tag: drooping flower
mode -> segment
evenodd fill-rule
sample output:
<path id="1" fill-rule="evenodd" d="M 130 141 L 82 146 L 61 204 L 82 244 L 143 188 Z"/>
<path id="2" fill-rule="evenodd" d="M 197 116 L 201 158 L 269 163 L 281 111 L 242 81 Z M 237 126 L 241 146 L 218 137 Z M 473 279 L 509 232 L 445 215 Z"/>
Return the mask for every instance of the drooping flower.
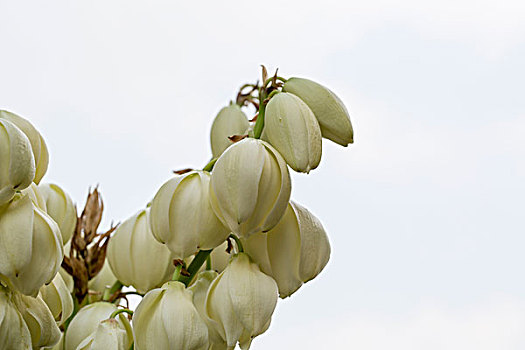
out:
<path id="1" fill-rule="evenodd" d="M 76 226 L 77 216 L 76 208 L 70 196 L 60 187 L 54 184 L 41 184 L 39 187 L 40 191 L 44 198 L 47 208 L 47 212 L 59 226 L 64 244 L 68 242 L 72 236 Z"/>
<path id="2" fill-rule="evenodd" d="M 27 137 L 30 143 L 32 152 L 34 156 L 35 170 L 34 182 L 38 184 L 47 171 L 49 159 L 48 149 L 42 136 L 29 121 L 13 113 L 4 110 L 0 110 L 0 119 L 7 120 L 17 126 Z"/>
<path id="3" fill-rule="evenodd" d="M 278 223 L 285 211 L 290 197 L 291 189 L 291 182 L 289 173 L 286 163 L 280 154 L 271 146 L 262 140 L 247 138 L 235 144 L 226 150 L 216 163 L 211 176 L 210 189 L 211 204 L 215 213 L 227 228 L 239 236 L 248 236 L 257 232 L 270 230 Z"/>
<path id="4" fill-rule="evenodd" d="M 173 273 L 174 269 L 171 253 L 167 247 L 156 240 L 151 232 L 149 220 L 150 220 L 149 210 L 145 209 L 140 211 L 130 218 L 126 220 L 117 228 L 109 242 L 107 253 L 107 259 L 112 271 L 118 280 L 123 284 L 127 286 L 131 285 L 137 289 L 140 293 L 145 293 L 150 290 L 161 285 L 169 279 Z"/>
<path id="5" fill-rule="evenodd" d="M 151 290 L 146 294 L 138 306 L 133 316 L 132 323 L 136 350 L 147 350 L 151 349 L 162 350 L 178 349 L 193 350 L 208 350 L 208 331 L 206 326 L 192 302 L 192 293 L 185 288 L 183 283 L 175 281 L 166 282 L 161 288 Z"/>
<path id="6" fill-rule="evenodd" d="M 0 278 L 11 287 L 27 295 L 36 296 L 41 286 L 51 282 L 60 268 L 64 255 L 61 235 L 57 224 L 42 210 L 35 205 L 28 194 L 17 194 L 10 202 L 0 207 Z"/>
<path id="7" fill-rule="evenodd" d="M 289 166 L 296 171 L 308 173 L 319 165 L 321 159 L 322 147 L 321 132 L 317 121 L 312 111 L 301 99 L 294 95 L 289 93 L 279 93 L 270 100 L 266 108 L 263 138 L 269 142 L 283 157 Z"/>
<path id="8" fill-rule="evenodd" d="M 91 337 L 94 332 L 96 332 L 101 321 L 108 319 L 117 308 L 114 304 L 106 302 L 95 302 L 95 303 L 84 306 L 75 316 L 71 321 L 68 327 L 65 338 L 64 350 L 77 350 L 77 348 L 86 338 Z M 121 328 L 126 329 L 130 328 L 129 322 L 126 316 L 122 314 L 117 315 L 117 320 L 120 324 Z"/>
<path id="9" fill-rule="evenodd" d="M 340 99 L 329 89 L 313 81 L 307 79 L 294 77 L 287 80 L 283 87 L 283 91 L 291 93 L 297 96 L 307 104 L 313 112 L 319 123 L 323 137 L 331 140 L 343 146 L 353 143 L 353 130 L 348 111 Z"/>
<path id="10" fill-rule="evenodd" d="M 281 298 L 287 297 L 294 293 L 304 283 L 316 277 L 326 265 L 330 256 L 330 245 L 324 229 L 319 220 L 305 208 L 296 203 L 291 201 L 283 218 L 274 228 L 267 233 L 254 234 L 243 242 L 245 250 L 260 267 L 262 271 L 272 277 L 276 282 L 279 288 L 279 293 Z"/>
<path id="11" fill-rule="evenodd" d="M 227 148 L 234 143 L 227 137 L 244 134 L 249 127 L 248 119 L 239 106 L 235 104 L 228 105 L 229 106 L 222 108 L 214 120 L 211 129 L 210 138 L 213 158 L 219 157 Z"/>
<path id="12" fill-rule="evenodd" d="M 73 312 L 74 304 L 71 293 L 69 290 L 60 273 L 58 273 L 50 284 L 42 286 L 40 289 L 39 295 L 49 308 L 55 320 L 59 326 L 63 325 Z"/>
<path id="13" fill-rule="evenodd" d="M 273 279 L 260 271 L 259 267 L 244 253 L 240 253 L 233 257 L 226 269 L 211 283 L 205 302 L 205 309 L 206 315 L 217 332 L 227 344 L 228 349 L 233 349 L 238 342 L 242 350 L 249 349 L 253 338 L 267 330 L 278 299 L 278 287 Z"/>
<path id="14" fill-rule="evenodd" d="M 35 162 L 30 143 L 28 139 L 25 135 L 19 128 L 9 121 L 0 118 L 0 206 L 12 199 L 16 192 L 29 186 L 35 178 Z"/>
<path id="15" fill-rule="evenodd" d="M 218 219 L 210 204 L 210 174 L 205 171 L 193 171 L 183 175 L 177 176 L 164 184 L 159 190 L 152 201 L 151 210 L 151 229 L 153 234 L 158 241 L 164 243 L 170 250 L 175 258 L 184 259 L 201 250 L 213 249 L 224 242 L 230 232 Z"/>

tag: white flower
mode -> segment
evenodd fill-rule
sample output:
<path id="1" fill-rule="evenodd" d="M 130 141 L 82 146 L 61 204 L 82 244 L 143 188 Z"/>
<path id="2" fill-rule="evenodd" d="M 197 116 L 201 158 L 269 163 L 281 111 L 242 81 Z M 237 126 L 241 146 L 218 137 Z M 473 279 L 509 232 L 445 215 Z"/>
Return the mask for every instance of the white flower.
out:
<path id="1" fill-rule="evenodd" d="M 0 206 L 9 201 L 15 194 L 17 190 L 21 190 L 29 186 L 32 182 L 35 176 L 35 163 L 29 140 L 19 128 L 9 121 L 0 119 Z"/>
<path id="2" fill-rule="evenodd" d="M 210 270 L 206 270 L 199 273 L 194 283 L 188 288 L 193 293 L 193 302 L 199 314 L 206 324 L 208 328 L 209 346 L 208 350 L 227 350 L 227 345 L 215 328 L 212 323 L 213 321 L 209 320 L 206 315 L 205 306 L 206 297 L 210 286 L 213 280 L 218 276 L 217 272 Z"/>
<path id="3" fill-rule="evenodd" d="M 17 194 L 11 201 L 0 208 L 0 276 L 8 285 L 24 294 L 35 296 L 41 286 L 51 282 L 59 269 L 64 255 L 61 235 L 57 224 L 42 210 L 35 205 L 27 194 Z"/>
<path id="4" fill-rule="evenodd" d="M 223 243 L 228 236 L 230 231 L 224 227 L 213 211 L 210 204 L 210 174 L 205 171 L 193 171 L 171 179 L 160 188 L 152 202 L 151 209 L 151 226 L 152 232 L 159 242 L 166 244 L 173 254 L 175 258 L 184 259 L 199 251 L 212 249 Z"/>
<path id="5" fill-rule="evenodd" d="M 260 267 L 263 272 L 274 278 L 279 288 L 280 297 L 285 298 L 294 293 L 302 284 L 316 277 L 326 265 L 330 256 L 330 245 L 324 229 L 319 220 L 305 208 L 291 201 L 280 223 L 267 233 L 254 234 L 243 243 L 245 250 Z"/>
<path id="6" fill-rule="evenodd" d="M 62 236 L 64 244 L 68 242 L 72 236 L 76 226 L 77 216 L 76 208 L 70 196 L 61 188 L 57 185 L 53 184 L 41 184 L 39 187 L 40 192 L 44 198 L 47 208 L 47 212 L 59 226 Z"/>
<path id="7" fill-rule="evenodd" d="M 107 253 L 107 259 L 112 270 L 117 279 L 123 284 L 127 286 L 132 285 L 141 293 L 145 293 L 151 289 L 159 286 L 170 278 L 174 270 L 171 253 L 165 245 L 159 243 L 151 233 L 149 221 L 149 210 L 142 210 L 122 223 L 117 229 L 109 241 Z"/>
<path id="8" fill-rule="evenodd" d="M 43 347 L 51 347 L 59 342 L 61 334 L 59 329 L 51 312 L 44 301 L 39 297 L 36 298 L 18 293 L 13 293 L 13 300 L 18 310 L 22 316 L 29 330 L 31 337 L 33 349 L 40 349 Z"/>
<path id="9" fill-rule="evenodd" d="M 238 105 L 234 104 L 222 108 L 214 120 L 212 126 L 210 136 L 212 152 L 214 158 L 220 156 L 233 142 L 228 137 L 235 135 L 242 135 L 249 127 L 249 123 L 247 118 Z"/>
<path id="10" fill-rule="evenodd" d="M 184 284 L 174 281 L 166 282 L 161 288 L 152 290 L 146 294 L 136 309 L 132 320 L 135 343 L 135 350 L 148 350 L 152 349 L 159 350 L 181 349 L 188 350 L 208 350 L 208 332 L 205 324 L 192 302 L 192 293 L 185 289 Z"/>
<path id="11" fill-rule="evenodd" d="M 18 310 L 13 300 L 13 293 L 0 284 L 0 344 L 2 349 L 19 350 L 27 350 L 32 349 L 32 344 L 31 335 L 27 326 L 22 316 Z"/>
<path id="12" fill-rule="evenodd" d="M 322 142 L 321 131 L 318 123 L 312 111 L 301 99 L 294 95 L 289 93 L 279 93 L 270 100 L 266 108 L 263 139 L 267 140 L 270 144 L 276 148 L 290 166 L 295 171 L 307 173 L 318 166 L 321 159 L 322 147 Z"/>
<path id="13" fill-rule="evenodd" d="M 133 341 L 133 333 L 131 328 L 128 323 L 122 323 L 113 318 L 109 318 L 100 322 L 94 332 L 83 340 L 78 346 L 76 350 L 129 350 Z"/>
<path id="14" fill-rule="evenodd" d="M 84 307 L 77 313 L 68 326 L 65 337 L 65 345 L 64 350 L 76 350 L 77 348 L 86 338 L 91 337 L 94 332 L 96 332 L 100 322 L 109 318 L 113 312 L 117 310 L 117 307 L 113 304 L 106 302 L 95 302 Z M 130 326 L 126 316 L 122 314 L 118 314 L 118 321 L 123 329 L 129 329 Z"/>
<path id="15" fill-rule="evenodd" d="M 248 255 L 239 252 L 226 268 L 210 285 L 205 304 L 206 315 L 213 325 L 215 329 L 227 343 L 229 349 L 233 349 L 238 341 L 242 350 L 249 348 L 254 337 L 263 333 L 268 329 L 278 298 L 278 289 L 274 280 L 260 271 L 259 267 L 250 261 Z"/>
<path id="16" fill-rule="evenodd" d="M 60 273 L 58 273 L 50 284 L 41 287 L 39 295 L 49 308 L 55 320 L 59 326 L 64 324 L 66 320 L 70 317 L 73 312 L 74 304 L 71 293 L 70 292 Z"/>
<path id="17" fill-rule="evenodd" d="M 32 152 L 34 156 L 35 170 L 34 182 L 38 184 L 47 171 L 49 159 L 48 149 L 44 140 L 40 133 L 39 133 L 29 121 L 13 113 L 4 110 L 0 110 L 0 119 L 8 120 L 19 128 L 27 137 L 31 145 Z"/>
<path id="18" fill-rule="evenodd" d="M 230 230 L 239 236 L 246 236 L 261 231 L 268 231 L 278 223 L 285 211 L 290 197 L 291 189 L 291 184 L 289 172 L 286 163 L 280 154 L 271 146 L 262 140 L 247 138 L 228 148 L 216 162 L 211 176 L 210 191 L 211 205 L 217 216 Z"/>
<path id="19" fill-rule="evenodd" d="M 307 104 L 313 112 L 319 123 L 323 137 L 331 140 L 343 146 L 347 146 L 349 143 L 353 143 L 353 130 L 348 111 L 340 99 L 331 91 L 327 88 L 317 83 L 307 79 L 299 78 L 291 78 L 283 85 L 283 91 L 291 93 L 297 96 Z"/>

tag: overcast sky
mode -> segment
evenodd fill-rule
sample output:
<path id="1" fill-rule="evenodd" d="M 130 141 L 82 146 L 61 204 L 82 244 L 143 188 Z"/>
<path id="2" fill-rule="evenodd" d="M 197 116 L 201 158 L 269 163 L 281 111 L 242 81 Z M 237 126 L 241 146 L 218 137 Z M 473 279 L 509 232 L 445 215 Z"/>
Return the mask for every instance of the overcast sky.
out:
<path id="1" fill-rule="evenodd" d="M 261 63 L 285 77 L 297 76 L 311 78 L 333 89 L 349 107 L 355 132 L 355 144 L 346 149 L 325 141 L 321 166 L 307 175 L 293 175 L 293 198 L 310 209 L 323 222 L 332 243 L 332 259 L 322 274 L 288 299 L 280 302 L 268 332 L 254 341 L 252 349 L 461 350 L 522 350 L 525 346 L 525 225 L 524 221 L 525 173 L 525 1 L 400 0 L 396 1 L 203 1 L 197 2 L 116 0 L 52 1 L 0 1 L 0 107 L 29 118 L 44 135 L 50 151 L 50 169 L 43 181 L 59 183 L 82 206 L 89 187 L 99 183 L 107 208 L 103 222 L 122 221 L 144 206 L 176 168 L 202 167 L 210 157 L 209 131 L 214 115 L 234 97 L 240 85 L 257 80 Z"/>

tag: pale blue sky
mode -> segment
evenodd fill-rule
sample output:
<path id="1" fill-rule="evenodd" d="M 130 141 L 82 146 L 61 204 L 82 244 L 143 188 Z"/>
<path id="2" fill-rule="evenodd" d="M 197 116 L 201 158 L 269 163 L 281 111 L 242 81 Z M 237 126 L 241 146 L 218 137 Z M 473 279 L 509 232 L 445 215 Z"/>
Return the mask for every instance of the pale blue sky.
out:
<path id="1" fill-rule="evenodd" d="M 89 186 L 99 183 L 106 203 L 105 223 L 124 220 L 146 204 L 173 169 L 203 166 L 210 156 L 208 140 L 212 117 L 233 97 L 241 83 L 257 79 L 261 62 L 273 70 L 279 66 L 281 75 L 309 77 L 332 88 L 349 107 L 355 130 L 355 145 L 345 149 L 325 141 L 321 166 L 309 175 L 294 175 L 293 197 L 321 218 L 331 239 L 333 256 L 323 274 L 279 305 L 268 333 L 254 340 L 253 349 L 300 349 L 413 350 L 513 350 L 525 347 L 524 221 L 525 173 L 525 4 L 520 1 L 332 1 L 201 2 L 180 4 L 175 1 L 53 1 L 0 1 L 0 106 L 30 119 L 42 131 L 51 152 L 50 170 L 44 180 L 59 183 L 81 204 Z"/>

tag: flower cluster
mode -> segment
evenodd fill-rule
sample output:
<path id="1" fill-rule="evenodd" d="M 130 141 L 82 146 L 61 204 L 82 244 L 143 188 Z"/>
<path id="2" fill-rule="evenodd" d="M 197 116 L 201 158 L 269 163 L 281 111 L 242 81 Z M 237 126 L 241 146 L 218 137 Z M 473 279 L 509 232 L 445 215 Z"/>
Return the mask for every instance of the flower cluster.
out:
<path id="1" fill-rule="evenodd" d="M 163 184 L 145 208 L 105 233 L 97 233 L 103 209 L 102 201 L 96 188 L 88 197 L 85 208 L 78 217 L 75 205 L 66 192 L 55 184 L 39 184 L 48 167 L 48 151 L 42 136 L 28 121 L 12 113 L 0 110 L 0 344 L 4 349 L 111 350 L 152 350 L 175 349 L 192 350 L 249 349 L 253 339 L 268 329 L 279 297 L 289 297 L 323 270 L 330 257 L 329 239 L 320 221 L 306 208 L 291 200 L 292 184 L 290 170 L 307 173 L 317 168 L 321 159 L 323 137 L 343 146 L 353 143 L 353 132 L 348 112 L 343 104 L 329 89 L 309 79 L 268 77 L 264 68 L 262 84 L 248 84 L 242 87 L 235 102 L 221 109 L 213 122 L 210 135 L 212 159 L 203 169 L 184 169 Z M 133 308 L 128 301 L 129 295 L 140 295 L 141 301 Z M 254 105 L 257 113 L 254 118 L 248 118 L 245 113 Z"/>

